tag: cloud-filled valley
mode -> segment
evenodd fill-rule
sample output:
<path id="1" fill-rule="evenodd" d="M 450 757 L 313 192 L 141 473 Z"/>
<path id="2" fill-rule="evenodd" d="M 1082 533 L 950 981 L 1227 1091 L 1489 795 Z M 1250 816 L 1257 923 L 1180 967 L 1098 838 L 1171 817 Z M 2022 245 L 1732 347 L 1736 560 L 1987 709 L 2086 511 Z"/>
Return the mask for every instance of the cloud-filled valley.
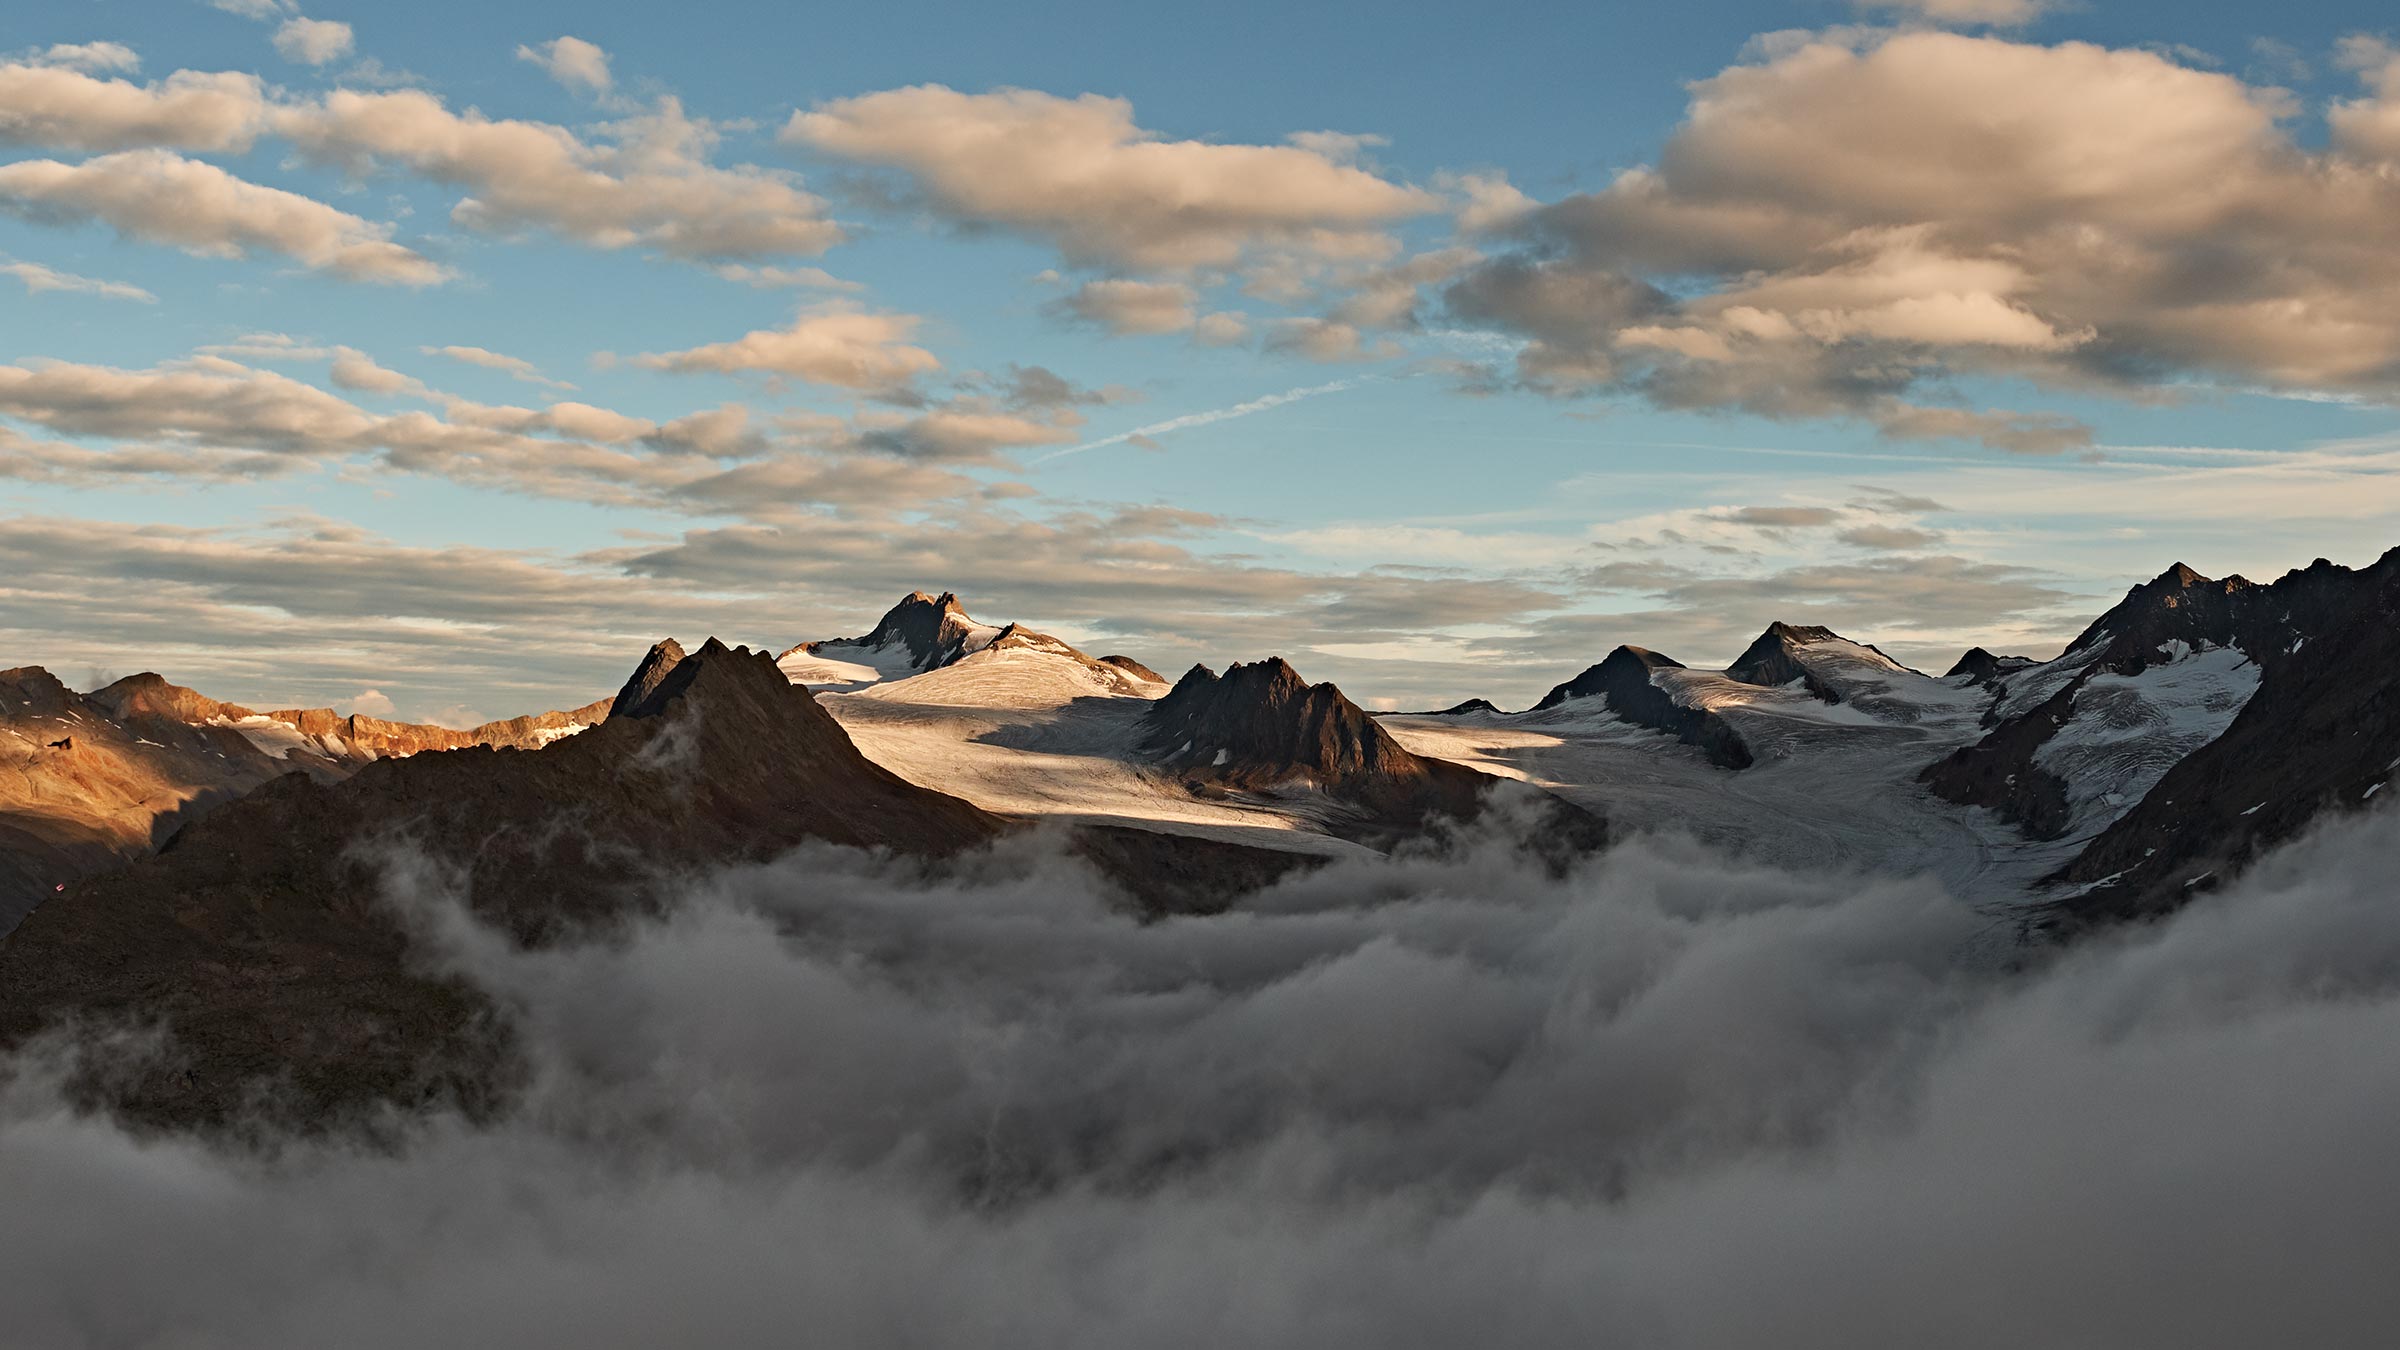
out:
<path id="1" fill-rule="evenodd" d="M 2393 1313 L 2376 1260 L 2395 1235 L 2380 1181 L 2396 1163 L 2386 1124 L 2400 1097 L 2400 949 L 2381 884 L 2400 834 L 2382 813 L 2325 830 L 2169 922 L 2011 966 L 1990 960 L 1992 923 L 1925 882 L 1796 875 L 1726 863 L 1669 840 L 1639 841 L 1555 879 L 1494 838 L 1463 852 L 1340 865 L 1279 887 L 1234 917 L 1141 924 L 1113 906 L 1105 884 L 1043 843 L 1019 841 L 944 875 L 827 848 L 686 881 L 674 912 L 601 941 L 526 954 L 476 928 L 425 870 L 394 859 L 379 902 L 405 907 L 448 965 L 501 994 L 536 1066 L 522 1110 L 499 1122 L 407 1121 L 384 1144 L 282 1139 L 266 1152 L 136 1136 L 61 1107 L 36 1073 L 19 1072 L 4 1101 L 6 1319 L 18 1344 L 504 1345 L 535 1335 L 599 1346 L 800 1337 L 855 1343 L 1419 1344 L 1836 1345 L 1871 1343 L 2356 1343 Z"/>

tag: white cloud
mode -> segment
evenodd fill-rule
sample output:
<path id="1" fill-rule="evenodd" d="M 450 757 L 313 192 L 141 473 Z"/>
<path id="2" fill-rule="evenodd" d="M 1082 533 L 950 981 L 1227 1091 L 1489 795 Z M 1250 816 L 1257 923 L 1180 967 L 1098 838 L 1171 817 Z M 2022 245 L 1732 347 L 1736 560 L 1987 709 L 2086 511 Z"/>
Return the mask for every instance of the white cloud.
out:
<path id="1" fill-rule="evenodd" d="M 351 26 L 343 22 L 295 17 L 280 25 L 271 39 L 277 52 L 287 60 L 313 66 L 324 66 L 354 51 L 354 35 Z"/>
<path id="2" fill-rule="evenodd" d="M 535 46 L 520 45 L 515 52 L 519 59 L 541 66 L 556 81 L 567 88 L 593 94 L 607 93 L 613 86 L 608 54 L 597 45 L 571 36 L 563 36 Z"/>
<path id="3" fill-rule="evenodd" d="M 718 277 L 757 289 L 811 289 L 844 292 L 864 291 L 865 287 L 859 283 L 838 278 L 818 267 L 765 266 L 735 263 L 720 263 L 709 269 Z"/>
<path id="4" fill-rule="evenodd" d="M 99 79 L 74 68 L 18 62 L 0 65 L 0 142 L 80 151 L 108 151 L 156 146 L 201 151 L 246 150 L 258 134 L 268 106 L 259 79 L 248 74 L 181 71 L 145 86 L 118 79 Z"/>
<path id="5" fill-rule="evenodd" d="M 1942 420 L 1967 428 L 1968 414 L 1907 407 L 1913 388 L 1967 375 L 2018 377 L 2079 389 L 2206 382 L 2400 398 L 2400 261 L 2355 243 L 2400 210 L 2399 160 L 2378 128 L 2400 128 L 2400 82 L 2376 61 L 2358 62 L 2368 93 L 2330 112 L 2331 147 L 2304 148 L 2284 126 L 2290 96 L 2154 54 L 2072 42 L 2049 46 L 1921 30 L 1805 36 L 1694 85 L 1688 114 L 1654 167 L 1627 171 L 1605 188 L 1517 214 L 1508 234 L 1524 245 L 1470 268 L 1445 293 L 1454 315 L 1520 336 L 1519 380 L 1558 393 L 1630 391 L 1665 407 L 1736 407 L 1767 415 L 1859 418 L 1898 434 Z M 2089 441 L 2089 432 L 2037 414 L 1978 414 L 1986 442 Z"/>
<path id="6" fill-rule="evenodd" d="M 1135 124 L 1129 102 L 1089 94 L 1071 99 L 1011 88 L 977 96 L 929 84 L 829 102 L 792 116 L 784 139 L 833 155 L 904 171 L 934 210 L 961 223 L 1016 229 L 1050 241 L 1074 264 L 1168 273 L 1232 265 L 1254 250 L 1275 249 L 1333 258 L 1380 256 L 1392 247 L 1385 226 L 1439 208 L 1439 199 L 1301 145 L 1261 146 L 1166 140 Z"/>
<path id="7" fill-rule="evenodd" d="M 476 346 L 458 345 L 428 346 L 419 347 L 423 354 L 440 356 L 464 363 L 505 373 L 521 381 L 558 389 L 574 389 L 573 385 L 547 377 L 531 362 Z"/>
<path id="8" fill-rule="evenodd" d="M 448 270 L 388 238 L 388 229 L 308 198 L 242 180 L 217 167 L 156 149 L 114 153 L 72 165 L 50 160 L 27 160 L 0 166 L 0 209 L 45 223 L 102 222 L 130 238 L 174 246 L 199 256 L 230 258 L 261 252 L 288 257 L 308 268 L 353 280 L 420 287 L 448 279 Z"/>
<path id="9" fill-rule="evenodd" d="M 650 368 L 682 372 L 753 372 L 791 376 L 823 384 L 855 389 L 888 389 L 904 385 L 916 377 L 939 369 L 942 363 L 930 352 L 905 342 L 922 321 L 914 315 L 871 313 L 843 308 L 822 308 L 802 313 L 787 328 L 754 331 L 732 341 L 709 344 L 682 351 L 642 355 L 636 362 Z"/>
<path id="10" fill-rule="evenodd" d="M 88 72 L 115 70 L 137 71 L 141 63 L 139 56 L 131 47 L 110 40 L 76 44 L 56 44 L 32 53 L 27 59 L 34 64 L 68 68 Z"/>
<path id="11" fill-rule="evenodd" d="M 155 303 L 158 297 L 140 287 L 62 272 L 41 264 L 11 260 L 0 260 L 0 275 L 13 276 L 23 284 L 29 293 L 56 292 L 90 294 L 103 298 Z"/>
<path id="12" fill-rule="evenodd" d="M 236 16 L 259 21 L 266 21 L 293 13 L 297 9 L 294 0 L 207 0 L 211 7 Z"/>
<path id="13" fill-rule="evenodd" d="M 651 246 L 676 256 L 712 260 L 818 254 L 844 238 L 821 200 L 799 189 L 788 175 L 750 166 L 718 167 L 707 162 L 717 137 L 713 126 L 686 117 L 677 101 L 663 98 L 651 112 L 609 123 L 597 144 L 550 123 L 490 119 L 477 112 L 454 113 L 432 94 L 415 90 L 369 93 L 339 89 L 317 102 L 278 109 L 273 124 L 307 156 L 363 174 L 386 162 L 470 192 L 451 212 L 453 221 L 470 229 L 503 234 L 536 227 L 599 249 Z"/>

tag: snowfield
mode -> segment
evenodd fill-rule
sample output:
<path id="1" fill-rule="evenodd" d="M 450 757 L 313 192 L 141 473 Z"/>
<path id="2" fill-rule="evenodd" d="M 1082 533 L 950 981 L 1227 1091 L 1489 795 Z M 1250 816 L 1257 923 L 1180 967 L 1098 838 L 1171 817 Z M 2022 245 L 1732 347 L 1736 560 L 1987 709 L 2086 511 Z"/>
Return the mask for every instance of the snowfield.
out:
<path id="1" fill-rule="evenodd" d="M 1675 737 L 1621 720 L 1601 697 L 1575 698 L 1541 712 L 1385 716 L 1379 719 L 1409 751 L 1544 787 L 1607 818 L 1620 831 L 1685 835 L 1735 854 L 1787 867 L 1936 877 L 1954 893 L 1999 909 L 2016 904 L 2153 786 L 2172 764 L 2223 732 L 2257 686 L 2257 668 L 2235 650 L 2177 650 L 2169 662 L 2132 677 L 2094 674 L 2079 692 L 2071 718 L 2035 760 L 2072 784 L 2073 827 L 2057 841 L 2031 841 L 1988 810 L 1941 801 L 1917 780 L 1930 764 L 1985 735 L 1987 713 L 2033 707 L 2087 671 L 2100 644 L 2010 671 L 1998 695 L 1962 676 L 1941 680 L 1900 665 L 1869 646 L 1838 638 L 1794 645 L 1793 657 L 1841 700 L 1826 703 L 1798 681 L 1770 689 L 1699 669 L 1659 668 L 1650 679 L 1678 703 L 1713 713 L 1735 729 L 1756 759 L 1746 770 L 1720 769 Z M 1330 809 L 1305 791 L 1230 799 L 1197 795 L 1138 751 L 1145 711 L 1168 689 L 1093 663 L 1063 643 L 989 646 L 943 669 L 911 674 L 906 649 L 834 644 L 783 658 L 786 675 L 811 687 L 869 757 L 904 777 L 1008 815 L 1142 826 L 1279 848 L 1338 854 L 1362 851 L 1325 833 Z"/>

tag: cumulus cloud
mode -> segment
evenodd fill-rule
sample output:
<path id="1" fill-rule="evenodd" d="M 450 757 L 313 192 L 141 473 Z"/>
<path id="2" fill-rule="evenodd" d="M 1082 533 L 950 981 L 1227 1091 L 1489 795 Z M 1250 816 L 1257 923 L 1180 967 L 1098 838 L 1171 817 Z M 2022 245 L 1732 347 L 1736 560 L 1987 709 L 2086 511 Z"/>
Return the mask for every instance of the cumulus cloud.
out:
<path id="1" fill-rule="evenodd" d="M 272 39 L 276 51 L 290 62 L 322 67 L 349 54 L 354 50 L 354 35 L 351 26 L 344 22 L 294 17 L 279 26 Z"/>
<path id="2" fill-rule="evenodd" d="M 0 65 L 0 142 L 79 151 L 109 151 L 163 146 L 205 152 L 246 150 L 260 131 L 268 106 L 259 79 L 248 74 L 181 71 L 148 85 L 95 77 L 85 71 L 108 68 L 91 61 L 63 63 L 15 62 Z"/>
<path id="3" fill-rule="evenodd" d="M 759 373 L 783 375 L 843 388 L 880 390 L 904 386 L 916 377 L 940 369 L 941 362 L 931 352 L 905 342 L 922 321 L 913 315 L 866 312 L 847 308 L 822 308 L 801 313 L 787 328 L 754 331 L 736 339 L 674 352 L 641 355 L 635 361 L 650 368 L 680 372 Z"/>
<path id="4" fill-rule="evenodd" d="M 1301 356 L 1309 360 L 1330 363 L 1383 359 L 1399 355 L 1401 349 L 1387 341 L 1368 342 L 1355 325 L 1323 318 L 1303 316 L 1277 320 L 1271 325 L 1265 341 L 1266 348 L 1271 351 Z"/>
<path id="5" fill-rule="evenodd" d="M 306 197 L 242 180 L 218 167 L 162 150 L 121 151 L 71 165 L 52 160 L 26 160 L 0 166 L 0 209 L 37 222 L 58 224 L 105 223 L 126 237 L 173 246 L 200 257 L 234 258 L 261 252 L 287 257 L 310 269 L 356 281 L 413 286 L 433 285 L 449 278 L 449 270 L 389 238 L 389 229 Z"/>
<path id="6" fill-rule="evenodd" d="M 461 345 L 421 346 L 422 354 L 441 356 L 455 361 L 501 372 L 521 381 L 563 390 L 572 390 L 576 386 L 546 376 L 531 361 L 475 346 Z"/>
<path id="7" fill-rule="evenodd" d="M 1808 37 L 1695 84 L 1687 116 L 1654 165 L 1627 171 L 1605 188 L 1524 212 L 1505 229 L 1520 245 L 1466 271 L 1446 292 L 1455 314 L 1521 337 L 1520 381 L 1558 393 L 1632 391 L 1668 407 L 1733 407 L 1772 416 L 1855 417 L 1905 437 L 1936 423 L 2003 448 L 2051 450 L 2088 443 L 2088 432 L 2042 415 L 1917 413 L 1912 390 L 1971 375 L 2027 377 L 2056 387 L 2133 389 L 2197 380 L 2392 397 L 2400 364 L 2400 267 L 2353 242 L 2400 203 L 2379 128 L 2400 89 L 2371 58 L 2356 61 L 2369 92 L 2331 112 L 2332 145 L 2306 149 L 2285 129 L 2289 96 L 2147 52 L 2073 43 L 2047 46 L 1924 30 Z"/>
<path id="8" fill-rule="evenodd" d="M 964 225 L 1014 230 L 1048 241 L 1074 264 L 1177 275 L 1195 268 L 1230 266 L 1262 248 L 1336 259 L 1381 256 L 1391 248 L 1386 226 L 1439 208 L 1439 197 L 1387 180 L 1319 147 L 1230 145 L 1167 140 L 1135 123 L 1129 102 L 1090 94 L 1070 99 L 1030 90 L 1005 89 L 978 95 L 927 84 L 834 101 L 795 114 L 782 133 L 787 142 L 903 173 L 930 210 Z"/>
<path id="9" fill-rule="evenodd" d="M 396 864 L 379 899 L 410 917 L 427 958 L 502 997 L 531 1067 L 521 1108 L 490 1126 L 429 1120 L 388 1149 L 281 1140 L 271 1155 L 131 1135 L 60 1105 L 34 1062 L 0 1101 L 0 1252 L 21 1277 L 0 1284 L 0 1316 L 38 1343 L 191 1339 L 249 1346 L 750 1343 L 804 1325 L 845 1344 L 1250 1345 L 2016 1346 L 2158 1342 L 2200 1347 L 2372 1342 L 2399 1311 L 2379 1263 L 2400 1235 L 2383 1184 L 2400 1165 L 2388 1122 L 2399 1108 L 2400 934 L 2387 900 L 2400 834 L 2380 815 L 2303 843 L 2172 921 L 2003 971 L 1969 957 L 1988 920 L 1923 883 L 1784 873 L 1647 841 L 1554 880 L 1493 839 L 1439 857 L 1338 863 L 1218 919 L 1140 924 L 1090 875 L 1041 842 L 1017 844 L 942 877 L 832 848 L 684 882 L 666 913 L 602 942 L 523 953 L 473 924 L 422 870 Z"/>
<path id="10" fill-rule="evenodd" d="M 316 102 L 277 109 L 273 125 L 306 155 L 362 175 L 385 163 L 470 191 L 452 210 L 453 221 L 466 228 L 503 234 L 537 228 L 604 250 L 646 245 L 678 257 L 717 260 L 818 254 L 843 239 L 842 229 L 824 215 L 824 202 L 799 188 L 789 175 L 750 166 L 721 167 L 709 162 L 718 134 L 712 125 L 686 117 L 678 101 L 663 98 L 651 111 L 608 124 L 594 142 L 556 125 L 453 112 L 436 96 L 416 89 L 371 93 L 340 89 Z"/>
<path id="11" fill-rule="evenodd" d="M 1148 282 L 1126 279 L 1097 279 L 1082 284 L 1053 304 L 1054 312 L 1092 323 L 1118 335 L 1142 335 L 1180 332 L 1192 328 L 1197 321 L 1198 292 L 1192 286 L 1177 282 Z"/>
<path id="12" fill-rule="evenodd" d="M 600 94 L 608 92 L 614 84 L 608 54 L 596 44 L 571 36 L 563 36 L 535 46 L 520 45 L 516 50 L 517 58 L 540 66 L 562 86 L 585 93 Z"/>
<path id="13" fill-rule="evenodd" d="M 45 265 L 23 261 L 0 259 L 0 275 L 13 276 L 23 284 L 29 293 L 57 292 L 95 295 L 104 298 L 155 304 L 157 297 L 141 287 L 63 272 Z"/>

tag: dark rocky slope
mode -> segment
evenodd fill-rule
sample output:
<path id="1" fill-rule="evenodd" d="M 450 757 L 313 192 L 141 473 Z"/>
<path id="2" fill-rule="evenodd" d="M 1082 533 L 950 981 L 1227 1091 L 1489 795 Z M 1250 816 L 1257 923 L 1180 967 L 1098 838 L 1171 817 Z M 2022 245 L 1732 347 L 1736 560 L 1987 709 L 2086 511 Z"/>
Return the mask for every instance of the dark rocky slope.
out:
<path id="1" fill-rule="evenodd" d="M 1701 750 L 1711 763 L 1730 770 L 1750 767 L 1755 756 L 1736 730 L 1716 713 L 1682 704 L 1654 682 L 1655 671 L 1686 668 L 1668 656 L 1638 647 L 1620 645 L 1601 662 L 1548 692 L 1535 706 L 1534 712 L 1555 708 L 1575 699 L 1599 697 L 1613 713 L 1630 723 L 1666 733 Z"/>
<path id="2" fill-rule="evenodd" d="M 2176 764 L 2143 800 L 2093 840 L 2057 878 L 2082 890 L 2051 909 L 2046 922 L 2062 928 L 2161 914 L 2234 874 L 2263 849 L 2290 838 L 2326 812 L 2354 809 L 2378 797 L 2400 763 L 2400 549 L 2356 571 L 2321 560 L 2268 586 L 2207 584 L 2195 609 L 2210 627 L 2250 654 L 2262 667 L 2259 688 L 2224 733 Z M 2138 632 L 2145 638 L 2167 626 L 2153 621 Z"/>
<path id="3" fill-rule="evenodd" d="M 2278 597 L 2240 577 L 2211 580 L 2180 563 L 2138 587 L 2081 633 L 2056 661 L 2004 671 L 1993 658 L 1995 702 L 1986 736 L 1927 767 L 1919 777 L 1938 797 L 1960 804 L 1989 807 L 2034 839 L 2061 838 L 2070 823 L 2067 782 L 2035 761 L 2038 753 L 2076 714 L 2080 694 L 2101 673 L 2130 677 L 2176 659 L 2176 643 L 2192 650 L 2233 647 L 2256 661 L 2275 655 L 2295 637 Z M 2046 697 L 2008 710 L 2013 681 L 2052 679 L 2057 685 Z"/>
<path id="4" fill-rule="evenodd" d="M 866 760 L 806 691 L 789 685 L 768 656 L 711 642 L 688 657 L 657 648 L 601 726 L 536 751 L 473 749 L 374 762 L 339 784 L 288 774 L 182 830 L 159 855 L 74 886 L 36 911 L 0 947 L 0 1044 L 19 1044 L 63 1016 L 162 1027 L 174 1054 L 131 1071 L 85 1072 L 78 1089 L 142 1122 L 221 1125 L 259 1109 L 318 1124 L 434 1100 L 488 1109 L 509 1084 L 506 1027 L 473 989 L 421 966 L 399 910 L 378 897 L 379 853 L 456 881 L 477 916 L 523 944 L 558 940 L 647 907 L 682 874 L 707 865 L 764 858 L 810 838 L 928 855 L 957 852 L 991 839 L 1001 824 L 963 801 L 912 785 Z"/>
<path id="5" fill-rule="evenodd" d="M 1380 847 L 1422 832 L 1434 819 L 1473 820 L 1483 813 L 1499 780 L 1460 765 L 1412 754 L 1331 683 L 1309 684 L 1281 657 L 1230 666 L 1222 676 L 1196 665 L 1145 715 L 1146 734 L 1140 748 L 1183 777 L 1192 790 L 1213 794 L 1313 789 L 1338 808 L 1327 824 L 1335 833 Z M 1597 847 L 1604 832 L 1597 818 L 1557 798 L 1548 799 L 1549 833 L 1578 847 Z"/>

